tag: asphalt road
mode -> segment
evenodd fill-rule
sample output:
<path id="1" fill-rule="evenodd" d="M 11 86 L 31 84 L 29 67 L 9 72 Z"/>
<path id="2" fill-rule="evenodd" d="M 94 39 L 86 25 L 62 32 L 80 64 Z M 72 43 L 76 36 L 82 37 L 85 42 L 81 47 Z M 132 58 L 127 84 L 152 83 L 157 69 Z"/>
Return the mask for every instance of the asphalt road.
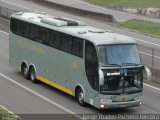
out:
<path id="1" fill-rule="evenodd" d="M 47 85 L 41 83 L 37 85 L 38 84 L 33 84 L 29 81 L 25 80 L 20 73 L 11 67 L 10 66 L 8 60 L 9 60 L 8 53 L 8 34 L 0 31 L 0 104 L 5 106 L 9 109 L 17 114 L 65 114 L 69 113 L 84 114 L 106 114 L 104 115 L 113 114 L 125 114 L 130 113 L 128 114 L 151 113 L 160 113 L 160 106 L 159 102 L 160 100 L 160 90 L 156 89 L 146 86 L 144 86 L 143 98 L 143 102 L 142 106 L 133 108 L 122 109 L 110 110 L 98 110 L 90 106 L 85 108 L 78 105 L 74 98 L 59 91 Z M 113 30 L 119 33 L 125 34 L 131 36 L 132 36 L 145 41 L 136 40 L 140 44 L 159 49 L 159 38 L 154 38 L 143 35 L 126 30 L 122 30 L 111 26 L 101 22 L 77 16 L 74 16 L 70 14 L 44 7 L 37 5 L 32 4 L 19 0 L 11 0 L 9 1 L 14 2 L 14 5 L 12 4 L 0 1 L 0 5 L 2 3 L 9 7 L 14 7 L 17 9 L 22 9 L 22 5 L 23 6 L 28 9 L 28 8 L 46 12 L 54 15 L 65 16 L 82 20 L 93 26 Z M 21 7 L 16 5 L 15 4 L 19 4 Z M 151 44 L 147 42 L 153 43 Z"/>

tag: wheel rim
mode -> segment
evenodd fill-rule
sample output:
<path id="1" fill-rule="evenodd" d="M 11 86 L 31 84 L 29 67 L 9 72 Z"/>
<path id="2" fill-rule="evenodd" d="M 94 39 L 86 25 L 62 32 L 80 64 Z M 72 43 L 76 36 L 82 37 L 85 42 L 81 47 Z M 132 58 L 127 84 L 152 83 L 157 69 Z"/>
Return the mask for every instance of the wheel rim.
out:
<path id="1" fill-rule="evenodd" d="M 28 71 L 29 70 L 25 67 L 24 66 L 23 73 L 26 78 Z"/>
<path id="2" fill-rule="evenodd" d="M 83 92 L 80 92 L 79 95 L 79 102 L 82 103 L 84 102 L 84 96 Z"/>
<path id="3" fill-rule="evenodd" d="M 30 75 L 32 75 L 30 77 L 33 82 L 35 79 L 35 72 L 33 70 Z"/>

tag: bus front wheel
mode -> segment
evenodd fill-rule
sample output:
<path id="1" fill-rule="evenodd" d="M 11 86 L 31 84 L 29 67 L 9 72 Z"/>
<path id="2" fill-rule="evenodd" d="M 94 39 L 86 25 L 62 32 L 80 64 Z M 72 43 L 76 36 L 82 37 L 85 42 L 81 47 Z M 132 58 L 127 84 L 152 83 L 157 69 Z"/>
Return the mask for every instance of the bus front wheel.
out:
<path id="1" fill-rule="evenodd" d="M 29 73 L 31 82 L 36 83 L 38 83 L 38 80 L 36 78 L 36 73 L 34 68 L 32 66 L 29 71 L 30 75 Z"/>
<path id="2" fill-rule="evenodd" d="M 79 88 L 76 93 L 76 97 L 79 104 L 81 106 L 85 107 L 86 105 L 85 101 L 84 100 L 84 93 L 82 89 L 80 88 Z"/>

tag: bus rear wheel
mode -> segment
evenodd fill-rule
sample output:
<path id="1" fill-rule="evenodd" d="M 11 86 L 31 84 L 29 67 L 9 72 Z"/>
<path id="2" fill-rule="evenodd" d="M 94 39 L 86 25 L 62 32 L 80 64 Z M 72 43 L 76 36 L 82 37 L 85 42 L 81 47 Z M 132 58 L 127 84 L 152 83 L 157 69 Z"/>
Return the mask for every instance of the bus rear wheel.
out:
<path id="1" fill-rule="evenodd" d="M 26 64 L 22 64 L 21 71 L 24 77 L 24 78 L 28 80 L 29 78 L 29 72 L 28 68 Z"/>
<path id="2" fill-rule="evenodd" d="M 34 68 L 32 66 L 29 71 L 29 75 L 31 82 L 36 83 L 38 83 L 38 80 L 36 78 L 36 73 Z"/>
<path id="3" fill-rule="evenodd" d="M 76 97 L 79 104 L 81 106 L 85 107 L 86 105 L 85 101 L 84 100 L 84 93 L 82 89 L 80 88 L 79 88 L 76 93 Z"/>

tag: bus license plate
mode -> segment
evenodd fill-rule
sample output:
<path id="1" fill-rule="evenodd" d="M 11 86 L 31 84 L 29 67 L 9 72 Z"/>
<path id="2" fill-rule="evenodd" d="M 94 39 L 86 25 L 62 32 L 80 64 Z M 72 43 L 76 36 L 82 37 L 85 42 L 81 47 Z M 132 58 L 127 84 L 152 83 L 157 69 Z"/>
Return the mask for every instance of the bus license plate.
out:
<path id="1" fill-rule="evenodd" d="M 122 95 L 118 96 L 118 99 L 125 99 L 129 96 L 127 95 Z"/>
<path id="2" fill-rule="evenodd" d="M 120 105 L 120 108 L 126 108 L 128 106 L 126 105 Z"/>

